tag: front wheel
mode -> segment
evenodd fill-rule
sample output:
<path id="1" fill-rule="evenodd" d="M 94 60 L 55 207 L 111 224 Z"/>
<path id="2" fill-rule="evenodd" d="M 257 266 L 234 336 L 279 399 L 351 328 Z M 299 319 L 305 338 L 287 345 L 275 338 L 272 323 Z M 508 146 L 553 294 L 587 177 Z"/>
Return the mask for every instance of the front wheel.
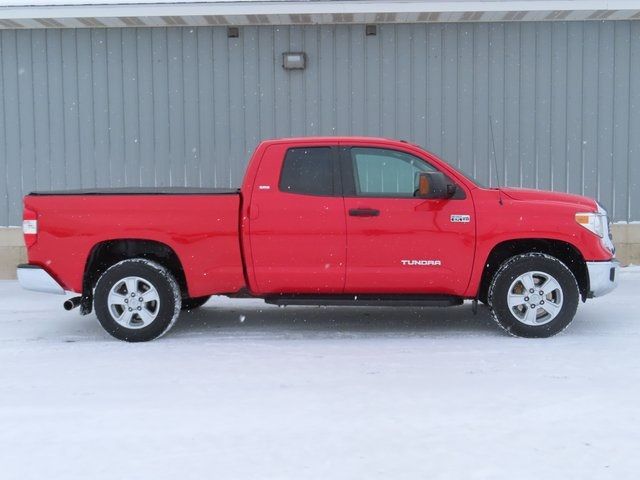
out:
<path id="1" fill-rule="evenodd" d="M 181 302 L 180 288 L 172 274 L 160 264 L 144 259 L 128 259 L 115 264 L 105 271 L 97 281 L 94 293 L 94 304 L 97 317 L 103 327 L 109 334 L 118 339 L 131 342 L 147 341 L 160 337 L 172 327 L 180 312 Z"/>
<path id="2" fill-rule="evenodd" d="M 494 276 L 489 288 L 488 301 L 493 317 L 500 326 L 512 335 L 531 338 L 549 337 L 563 331 L 574 318 L 579 300 L 579 288 L 573 273 L 558 259 L 542 253 L 529 253 L 512 257 L 501 266 Z"/>

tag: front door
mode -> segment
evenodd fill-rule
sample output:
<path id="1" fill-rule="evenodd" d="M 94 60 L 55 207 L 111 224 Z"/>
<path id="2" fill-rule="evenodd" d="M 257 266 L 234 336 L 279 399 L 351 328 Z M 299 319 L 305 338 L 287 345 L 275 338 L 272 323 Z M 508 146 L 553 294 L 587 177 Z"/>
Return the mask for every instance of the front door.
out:
<path id="1" fill-rule="evenodd" d="M 271 146 L 261 162 L 251 200 L 250 233 L 252 264 L 258 291 L 262 294 L 287 293 L 330 294 L 341 293 L 344 287 L 346 263 L 346 232 L 344 204 L 339 183 L 339 168 L 336 148 L 329 145 L 289 148 L 284 145 L 277 144 Z"/>
<path id="2" fill-rule="evenodd" d="M 345 196 L 345 212 L 347 227 L 347 267 L 345 293 L 430 293 L 462 295 L 466 289 L 471 272 L 475 242 L 474 209 L 469 193 L 459 184 L 457 194 L 451 199 L 421 199 L 414 196 L 418 186 L 418 173 L 437 170 L 425 160 L 407 152 L 381 148 L 347 147 L 342 149 L 341 159 L 343 172 Z"/>

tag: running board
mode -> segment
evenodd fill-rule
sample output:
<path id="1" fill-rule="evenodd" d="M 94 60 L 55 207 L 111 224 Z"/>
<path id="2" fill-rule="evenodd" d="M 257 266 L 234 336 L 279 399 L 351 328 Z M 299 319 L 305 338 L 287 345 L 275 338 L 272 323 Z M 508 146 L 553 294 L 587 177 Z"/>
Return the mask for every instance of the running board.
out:
<path id="1" fill-rule="evenodd" d="M 455 296 L 441 295 L 388 295 L 373 294 L 345 295 L 301 295 L 285 295 L 269 296 L 264 298 L 266 303 L 280 306 L 289 305 L 317 305 L 340 306 L 381 306 L 392 307 L 415 306 L 445 307 L 459 305 L 463 304 L 463 298 Z"/>

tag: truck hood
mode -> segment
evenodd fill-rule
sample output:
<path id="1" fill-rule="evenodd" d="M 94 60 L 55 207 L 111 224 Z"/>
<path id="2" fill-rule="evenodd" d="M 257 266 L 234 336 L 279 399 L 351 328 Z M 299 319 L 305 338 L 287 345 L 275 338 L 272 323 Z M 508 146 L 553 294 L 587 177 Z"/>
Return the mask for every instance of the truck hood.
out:
<path id="1" fill-rule="evenodd" d="M 543 202 L 556 202 L 577 205 L 591 211 L 597 210 L 597 202 L 590 198 L 584 196 L 566 193 L 533 189 L 519 188 L 500 188 L 501 192 L 512 199 L 520 201 Z"/>

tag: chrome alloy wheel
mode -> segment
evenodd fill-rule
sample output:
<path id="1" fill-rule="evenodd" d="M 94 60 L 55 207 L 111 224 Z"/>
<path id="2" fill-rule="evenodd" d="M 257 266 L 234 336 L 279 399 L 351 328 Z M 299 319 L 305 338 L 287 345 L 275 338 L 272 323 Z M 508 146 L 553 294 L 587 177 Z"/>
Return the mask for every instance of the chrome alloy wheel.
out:
<path id="1" fill-rule="evenodd" d="M 560 313 L 563 303 L 563 293 L 559 282 L 552 276 L 546 273 L 538 271 L 531 271 L 521 275 L 514 280 L 509 288 L 507 302 L 511 313 L 518 321 L 527 325 L 536 326 L 543 325 L 551 321 Z"/>
<path id="2" fill-rule="evenodd" d="M 160 300 L 158 292 L 154 286 L 148 281 L 140 277 L 133 276 L 123 278 L 114 284 L 114 286 L 110 289 L 108 297 L 108 310 L 113 319 L 120 325 L 129 329 L 138 329 L 150 325 L 157 317 L 160 307 Z"/>

